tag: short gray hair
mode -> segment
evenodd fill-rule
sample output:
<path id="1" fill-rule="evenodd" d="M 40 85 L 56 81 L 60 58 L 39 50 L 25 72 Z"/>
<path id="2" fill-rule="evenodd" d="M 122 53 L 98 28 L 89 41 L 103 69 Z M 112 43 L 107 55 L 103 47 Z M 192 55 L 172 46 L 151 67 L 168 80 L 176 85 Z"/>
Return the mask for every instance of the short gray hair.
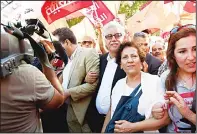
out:
<path id="1" fill-rule="evenodd" d="M 134 34 L 133 38 L 139 37 L 144 38 L 148 38 L 148 34 L 143 32 L 138 32 Z"/>
<path id="2" fill-rule="evenodd" d="M 103 31 L 103 36 L 106 36 L 106 34 L 109 28 L 117 28 L 124 37 L 125 33 L 125 29 L 121 24 L 116 21 L 110 21 L 110 22 L 105 25 L 104 24 Z"/>

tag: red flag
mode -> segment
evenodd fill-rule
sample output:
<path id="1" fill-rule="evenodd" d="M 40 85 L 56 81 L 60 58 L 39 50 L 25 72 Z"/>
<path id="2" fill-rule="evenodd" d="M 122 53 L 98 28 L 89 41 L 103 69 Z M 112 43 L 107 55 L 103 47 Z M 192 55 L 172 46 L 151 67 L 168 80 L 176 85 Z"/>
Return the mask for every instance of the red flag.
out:
<path id="1" fill-rule="evenodd" d="M 191 13 L 196 13 L 196 2 L 194 1 L 187 1 L 183 9 L 188 12 Z"/>
<path id="2" fill-rule="evenodd" d="M 88 7 L 92 5 L 92 1 L 46 1 L 43 5 L 41 9 L 42 14 L 43 16 L 49 24 L 50 24 L 56 20 L 57 20 L 70 14 L 78 10 Z"/>
<path id="3" fill-rule="evenodd" d="M 115 17 L 111 12 L 102 1 L 94 1 L 92 6 L 88 7 L 90 8 L 83 9 L 85 10 L 81 12 L 90 20 L 90 22 L 94 25 L 96 25 L 98 23 L 102 24 L 103 26 L 114 19 L 115 19 Z"/>
<path id="4" fill-rule="evenodd" d="M 172 2 L 173 4 L 173 0 L 165 0 L 164 3 L 165 4 Z"/>

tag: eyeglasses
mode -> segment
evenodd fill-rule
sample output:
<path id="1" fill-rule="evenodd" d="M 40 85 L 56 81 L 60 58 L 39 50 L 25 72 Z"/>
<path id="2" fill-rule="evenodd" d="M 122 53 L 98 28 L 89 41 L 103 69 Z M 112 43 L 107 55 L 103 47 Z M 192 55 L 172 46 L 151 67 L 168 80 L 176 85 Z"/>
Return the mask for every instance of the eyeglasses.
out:
<path id="1" fill-rule="evenodd" d="M 119 39 L 122 35 L 121 33 L 117 33 L 113 35 L 111 34 L 106 35 L 105 37 L 107 40 L 111 40 L 113 37 L 114 35 L 115 39 Z"/>
<path id="2" fill-rule="evenodd" d="M 170 32 L 170 34 L 174 34 L 181 30 L 181 29 L 186 28 L 192 28 L 196 29 L 196 26 L 193 24 L 186 24 L 188 25 L 184 25 L 180 27 L 178 26 L 173 28 Z"/>
<path id="3" fill-rule="evenodd" d="M 85 43 L 89 44 L 92 44 L 94 42 L 90 41 L 83 41 L 82 44 L 87 44 Z"/>

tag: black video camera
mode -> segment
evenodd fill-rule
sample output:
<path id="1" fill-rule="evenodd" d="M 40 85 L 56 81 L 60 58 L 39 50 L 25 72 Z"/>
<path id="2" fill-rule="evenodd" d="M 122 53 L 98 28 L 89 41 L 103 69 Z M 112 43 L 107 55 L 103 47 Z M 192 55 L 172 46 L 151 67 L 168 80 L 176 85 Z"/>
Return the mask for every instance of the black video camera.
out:
<path id="1" fill-rule="evenodd" d="M 15 27 L 19 29 L 23 32 L 27 33 L 31 36 L 35 33 L 36 33 L 40 36 L 46 39 L 50 38 L 49 37 L 48 34 L 49 36 L 47 29 L 45 28 L 43 23 L 38 19 L 26 19 L 25 21 L 25 25 L 24 23 L 23 26 L 21 22 L 16 22 L 18 23 L 14 24 Z"/>
<path id="2" fill-rule="evenodd" d="M 8 25 L 1 24 L 6 32 L 9 36 L 8 39 L 15 42 L 10 43 L 9 41 L 5 42 L 1 42 L 1 48 L 7 45 L 7 47 L 5 50 L 1 49 L 1 64 L 0 77 L 4 77 L 12 73 L 13 69 L 18 67 L 21 63 L 21 60 L 25 60 L 27 63 L 31 63 L 31 62 L 34 58 L 34 56 L 38 57 L 39 61 L 44 64 L 48 67 L 54 70 L 56 70 L 56 69 L 52 67 L 49 61 L 50 58 L 50 60 L 55 57 L 57 59 L 59 59 L 63 61 L 65 66 L 68 62 L 68 58 L 66 52 L 59 41 L 52 41 L 52 39 L 49 33 L 42 23 L 39 19 L 27 19 L 25 20 L 26 24 L 22 26 L 21 22 L 15 23 L 17 24 L 8 23 Z M 50 38 L 50 39 L 56 50 L 56 54 L 54 54 L 51 56 L 47 55 L 45 49 L 41 43 L 42 42 L 36 42 L 31 36 L 35 33 L 36 33 L 40 36 L 46 39 Z M 30 43 L 29 43 L 25 40 L 27 39 Z M 2 38 L 1 41 L 3 41 Z"/>
<path id="3" fill-rule="evenodd" d="M 31 36 L 35 33 L 34 32 L 41 36 L 45 38 L 48 38 L 46 31 L 47 31 L 42 22 L 37 19 L 28 19 L 27 21 L 26 19 L 27 25 L 23 26 L 22 27 L 19 23 L 13 25 L 9 22 L 8 25 L 0 24 L 3 25 L 3 29 L 0 31 L 4 30 L 5 32 L 3 33 L 1 32 L 1 60 L 1 64 L 0 77 L 5 77 L 8 75 L 12 74 L 13 70 L 22 64 L 21 60 L 23 60 L 30 64 L 33 59 L 34 59 L 34 55 L 39 58 L 40 62 L 46 65 L 46 66 L 55 70 L 51 65 L 49 61 L 48 56 L 44 48 L 40 42 L 37 43 Z"/>

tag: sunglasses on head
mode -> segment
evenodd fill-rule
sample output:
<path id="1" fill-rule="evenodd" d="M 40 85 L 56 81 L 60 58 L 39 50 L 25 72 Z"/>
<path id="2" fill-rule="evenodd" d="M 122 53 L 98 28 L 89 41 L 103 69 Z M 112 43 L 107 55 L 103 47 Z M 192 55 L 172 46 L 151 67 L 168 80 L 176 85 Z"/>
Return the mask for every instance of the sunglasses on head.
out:
<path id="1" fill-rule="evenodd" d="M 181 27 L 178 26 L 173 28 L 170 32 L 170 34 L 174 34 L 181 30 L 181 29 L 186 28 L 192 28 L 196 29 L 196 26 L 193 24 L 186 24 L 188 25 L 179 26 Z"/>
<path id="2" fill-rule="evenodd" d="M 117 33 L 113 35 L 111 34 L 106 35 L 105 37 L 107 40 L 111 40 L 113 37 L 114 35 L 115 39 L 119 39 L 122 35 L 121 33 Z"/>
<path id="3" fill-rule="evenodd" d="M 142 37 L 144 38 L 148 35 L 146 33 L 142 32 L 138 32 L 134 34 L 134 37 Z"/>
<path id="4" fill-rule="evenodd" d="M 83 41 L 82 44 L 87 44 L 85 43 L 89 44 L 92 44 L 94 42 L 90 41 Z"/>

